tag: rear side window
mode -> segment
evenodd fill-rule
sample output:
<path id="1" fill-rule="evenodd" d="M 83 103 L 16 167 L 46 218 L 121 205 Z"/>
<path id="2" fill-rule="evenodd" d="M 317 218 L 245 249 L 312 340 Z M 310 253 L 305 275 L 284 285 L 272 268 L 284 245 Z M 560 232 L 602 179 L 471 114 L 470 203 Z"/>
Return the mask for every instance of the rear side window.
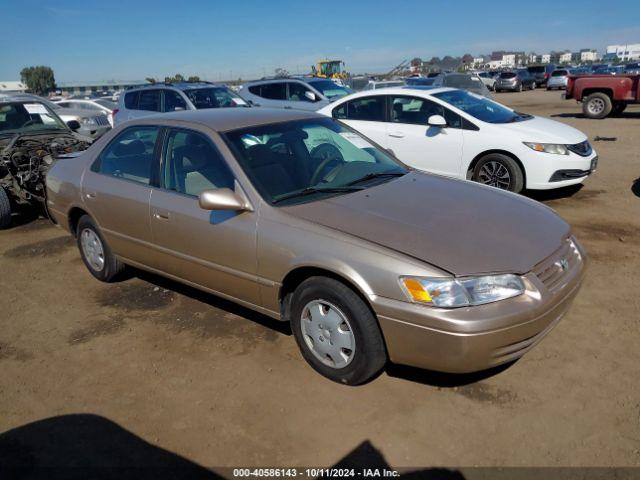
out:
<path id="1" fill-rule="evenodd" d="M 153 111 L 157 112 L 161 111 L 160 104 L 160 90 L 142 90 L 139 95 L 138 110 Z"/>
<path id="2" fill-rule="evenodd" d="M 130 109 L 136 109 L 138 103 L 139 91 L 134 91 L 136 92 L 132 92 L 126 93 L 124 98 L 125 108 Z"/>
<path id="3" fill-rule="evenodd" d="M 158 127 L 141 126 L 128 128 L 119 135 L 104 149 L 99 158 L 98 165 L 93 165 L 92 170 L 108 175 L 140 183 L 149 186 L 153 162 L 153 155 L 159 131 Z"/>
<path id="4" fill-rule="evenodd" d="M 385 95 L 376 96 L 359 98 L 346 103 L 333 110 L 333 114 L 334 118 L 354 120 L 374 121 L 385 122 Z"/>
<path id="5" fill-rule="evenodd" d="M 282 82 L 266 84 L 261 85 L 261 91 L 260 96 L 266 99 L 281 100 L 286 100 L 286 83 Z"/>

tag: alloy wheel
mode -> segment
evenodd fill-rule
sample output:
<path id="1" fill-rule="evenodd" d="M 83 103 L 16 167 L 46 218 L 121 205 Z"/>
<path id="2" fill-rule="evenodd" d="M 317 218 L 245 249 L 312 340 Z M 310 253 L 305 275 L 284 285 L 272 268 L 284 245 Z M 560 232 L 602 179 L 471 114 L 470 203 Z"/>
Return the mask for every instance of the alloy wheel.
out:
<path id="1" fill-rule="evenodd" d="M 307 347 L 317 359 L 326 365 L 336 369 L 346 367 L 354 358 L 356 346 L 354 334 L 345 314 L 336 306 L 324 300 L 313 300 L 302 309 L 301 328 L 302 334 Z"/>
<path id="2" fill-rule="evenodd" d="M 605 103 L 602 99 L 598 98 L 592 98 L 588 103 L 587 107 L 589 111 L 592 115 L 597 115 L 601 114 L 604 110 L 606 106 L 605 107 Z"/>
<path id="3" fill-rule="evenodd" d="M 509 190 L 511 183 L 511 176 L 506 166 L 500 162 L 496 161 L 490 161 L 481 166 L 478 176 L 479 182 L 484 184 L 502 189 Z"/>

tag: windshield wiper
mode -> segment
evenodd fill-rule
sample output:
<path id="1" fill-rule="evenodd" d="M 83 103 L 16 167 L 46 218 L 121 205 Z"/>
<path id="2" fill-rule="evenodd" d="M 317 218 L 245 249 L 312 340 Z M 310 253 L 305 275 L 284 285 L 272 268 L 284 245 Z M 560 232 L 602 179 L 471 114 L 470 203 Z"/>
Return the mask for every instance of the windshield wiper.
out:
<path id="1" fill-rule="evenodd" d="M 302 190 L 288 193 L 276 199 L 271 202 L 272 204 L 276 204 L 289 199 L 306 196 L 311 194 L 320 193 L 344 193 L 358 191 L 363 189 L 359 187 L 344 186 L 342 187 L 308 187 Z"/>
<path id="2" fill-rule="evenodd" d="M 407 172 L 373 172 L 366 175 L 350 182 L 346 185 L 350 186 L 365 182 L 371 179 L 383 177 L 395 177 L 404 176 Z"/>

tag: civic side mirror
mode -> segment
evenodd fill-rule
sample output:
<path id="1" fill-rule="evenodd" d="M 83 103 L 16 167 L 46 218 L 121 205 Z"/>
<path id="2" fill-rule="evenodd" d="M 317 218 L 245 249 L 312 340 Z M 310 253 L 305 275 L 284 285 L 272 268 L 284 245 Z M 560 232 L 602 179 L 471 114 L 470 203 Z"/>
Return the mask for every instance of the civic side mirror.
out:
<path id="1" fill-rule="evenodd" d="M 443 128 L 447 127 L 447 123 L 444 117 L 440 115 L 433 115 L 428 118 L 427 124 L 432 127 Z"/>
<path id="2" fill-rule="evenodd" d="M 242 198 L 232 190 L 228 188 L 220 188 L 218 189 L 212 189 L 203 191 L 199 196 L 199 207 L 205 210 L 221 210 L 240 211 L 251 210 L 246 200 Z"/>
<path id="3" fill-rule="evenodd" d="M 309 100 L 312 102 L 318 101 L 316 96 L 315 93 L 314 93 L 310 91 L 305 91 L 304 96 Z"/>
<path id="4" fill-rule="evenodd" d="M 68 120 L 70 121 L 66 122 L 67 126 L 73 131 L 76 131 L 80 129 L 81 127 L 80 123 L 76 120 Z"/>

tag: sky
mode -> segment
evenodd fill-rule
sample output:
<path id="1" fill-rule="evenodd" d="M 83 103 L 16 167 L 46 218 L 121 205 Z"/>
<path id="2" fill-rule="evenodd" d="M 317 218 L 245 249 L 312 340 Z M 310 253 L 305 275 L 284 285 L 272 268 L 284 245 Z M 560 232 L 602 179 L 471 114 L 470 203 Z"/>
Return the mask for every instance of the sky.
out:
<path id="1" fill-rule="evenodd" d="M 43 65 L 52 66 L 57 82 L 127 80 L 141 80 L 147 77 L 161 78 L 178 73 L 214 80 L 256 77 L 273 74 L 276 68 L 284 68 L 293 73 L 308 73 L 311 65 L 321 58 L 343 59 L 351 73 L 386 72 L 404 60 L 416 57 L 427 59 L 436 56 L 490 53 L 493 49 L 543 53 L 553 50 L 593 48 L 603 51 L 608 44 L 640 43 L 640 0 L 617 0 L 613 2 L 598 0 L 537 0 L 533 2 L 502 2 L 455 0 L 342 0 L 305 2 L 301 0 L 256 0 L 124 1 L 58 0 L 54 2 L 31 0 L 0 0 L 0 16 L 3 33 L 0 45 L 0 80 L 19 80 L 19 72 L 24 66 Z"/>

